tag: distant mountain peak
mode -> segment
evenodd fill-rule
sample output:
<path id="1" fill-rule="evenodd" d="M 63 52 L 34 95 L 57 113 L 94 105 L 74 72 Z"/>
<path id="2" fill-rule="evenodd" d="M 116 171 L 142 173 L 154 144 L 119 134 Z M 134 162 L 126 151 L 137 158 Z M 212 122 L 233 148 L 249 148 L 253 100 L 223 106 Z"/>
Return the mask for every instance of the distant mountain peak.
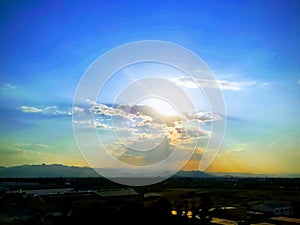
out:
<path id="1" fill-rule="evenodd" d="M 0 167 L 0 178 L 14 177 L 23 178 L 48 177 L 100 177 L 100 175 L 93 169 L 89 167 L 70 166 L 56 163 L 52 164 L 46 164 L 42 164 L 32 165 L 25 165 L 9 167 Z M 204 178 L 213 177 L 213 175 L 209 174 L 199 171 L 178 171 L 173 177 L 183 177 L 200 178 Z M 113 169 L 102 169 L 105 170 L 115 170 Z"/>

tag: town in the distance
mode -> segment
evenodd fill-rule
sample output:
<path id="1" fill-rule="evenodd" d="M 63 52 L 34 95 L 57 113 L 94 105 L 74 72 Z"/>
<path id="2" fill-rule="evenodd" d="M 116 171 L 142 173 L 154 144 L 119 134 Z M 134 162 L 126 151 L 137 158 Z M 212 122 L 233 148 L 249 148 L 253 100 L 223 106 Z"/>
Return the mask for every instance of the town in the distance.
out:
<path id="1" fill-rule="evenodd" d="M 24 166 L 8 168 L 0 167 L 0 224 L 8 225 L 23 224 L 50 224 L 70 224 L 74 225 L 97 224 L 157 224 L 174 225 L 197 224 L 228 224 L 232 225 L 249 224 L 300 224 L 300 196 L 299 192 L 300 178 L 269 177 L 244 174 L 235 175 L 213 174 L 196 171 L 181 171 L 162 182 L 145 186 L 128 186 L 119 184 L 97 175 L 87 168 L 68 167 L 61 165 L 36 165 L 34 166 Z M 41 171 L 48 171 L 48 176 L 39 176 Z M 59 170 L 62 174 L 58 177 Z"/>

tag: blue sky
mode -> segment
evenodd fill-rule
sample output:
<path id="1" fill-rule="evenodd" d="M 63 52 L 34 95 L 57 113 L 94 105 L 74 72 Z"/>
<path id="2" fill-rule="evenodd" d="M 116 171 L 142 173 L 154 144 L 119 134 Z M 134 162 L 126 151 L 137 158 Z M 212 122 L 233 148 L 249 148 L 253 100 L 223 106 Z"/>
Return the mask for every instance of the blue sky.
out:
<path id="1" fill-rule="evenodd" d="M 74 139 L 70 112 L 77 85 L 87 68 L 100 56 L 109 50 L 122 44 L 142 40 L 162 40 L 176 43 L 189 49 L 201 57 L 212 71 L 221 86 L 227 113 L 227 127 L 223 145 L 219 155 L 208 170 L 213 171 L 240 171 L 258 173 L 300 173 L 300 168 L 297 162 L 300 156 L 299 149 L 300 53 L 300 1 L 264 1 L 177 1 L 14 1 L 0 1 L 0 58 L 0 96 L 1 110 L 0 165 L 8 166 L 12 165 L 46 163 L 61 163 L 71 165 L 86 165 L 77 147 Z M 193 158 L 187 168 L 196 169 Z"/>

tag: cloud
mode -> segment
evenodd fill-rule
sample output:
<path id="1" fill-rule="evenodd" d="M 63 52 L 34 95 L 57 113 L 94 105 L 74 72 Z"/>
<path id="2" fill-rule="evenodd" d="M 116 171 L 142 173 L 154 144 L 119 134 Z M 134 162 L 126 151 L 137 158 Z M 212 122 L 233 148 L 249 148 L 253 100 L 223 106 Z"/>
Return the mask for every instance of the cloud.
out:
<path id="1" fill-rule="evenodd" d="M 47 148 L 50 148 L 51 146 L 50 145 L 42 144 L 36 144 L 34 145 L 40 148 L 45 148 L 43 149 Z"/>
<path id="2" fill-rule="evenodd" d="M 196 120 L 205 122 L 212 121 L 220 120 L 221 118 L 220 116 L 211 112 L 193 111 L 195 112 L 189 113 L 185 113 L 185 117 L 186 115 L 187 119 L 192 120 Z"/>
<path id="3" fill-rule="evenodd" d="M 88 99 L 84 99 L 85 103 L 86 102 L 90 105 L 96 105 L 97 103 L 97 102 L 93 100 L 86 98 Z"/>
<path id="4" fill-rule="evenodd" d="M 90 111 L 100 116 L 96 118 L 94 125 L 101 129 L 127 130 L 133 135 L 143 135 L 151 133 L 153 135 L 157 134 L 162 135 L 166 134 L 170 132 L 174 132 L 174 128 L 180 134 L 182 139 L 185 136 L 207 136 L 211 134 L 200 127 L 201 123 L 211 121 L 219 120 L 221 117 L 211 112 L 203 112 L 197 111 L 190 113 L 183 113 L 185 118 L 180 118 L 177 116 L 171 118 L 159 114 L 150 107 L 146 105 L 137 105 L 133 106 L 127 105 L 120 105 L 115 107 L 111 107 L 103 104 L 97 104 L 90 108 Z M 172 120 L 171 124 L 169 120 Z M 81 122 L 75 122 L 79 124 Z"/>
<path id="5" fill-rule="evenodd" d="M 150 146 L 154 146 L 156 147 L 148 151 L 144 149 L 138 149 L 139 145 L 135 142 L 136 145 L 130 145 L 132 144 L 129 139 L 123 139 L 113 143 L 105 145 L 106 152 L 117 160 L 124 163 L 134 166 L 143 166 L 152 165 L 159 162 L 164 159 L 168 157 L 173 151 L 173 149 L 168 147 L 168 144 L 165 138 L 161 143 L 156 143 Z M 149 142 L 145 144 L 149 144 Z"/>
<path id="6" fill-rule="evenodd" d="M 39 109 L 35 107 L 27 106 L 21 106 L 20 109 L 22 112 L 29 113 L 39 113 L 43 111 L 42 109 Z"/>
<path id="7" fill-rule="evenodd" d="M 117 160 L 130 165 L 137 166 L 143 166 L 147 165 L 147 162 L 145 162 L 145 159 L 142 152 L 131 151 L 123 145 L 119 144 L 113 144 L 115 145 L 111 145 L 107 146 L 107 150 L 106 150 L 108 154 L 117 159 Z"/>
<path id="8" fill-rule="evenodd" d="M 300 80 L 298 80 L 298 84 L 300 84 Z"/>
<path id="9" fill-rule="evenodd" d="M 170 155 L 173 151 L 177 150 L 181 151 L 185 154 L 190 154 L 195 151 L 200 154 L 199 150 L 205 148 L 208 138 L 203 141 L 199 141 L 199 138 L 209 137 L 209 132 L 195 126 L 178 124 L 174 127 L 168 127 L 163 124 L 155 124 L 156 130 L 152 129 L 150 133 L 132 133 L 124 136 L 118 135 L 118 131 L 114 133 L 117 134 L 116 140 L 112 140 L 108 147 L 108 153 L 119 160 L 134 165 L 148 165 L 159 162 Z M 129 129 L 127 133 L 130 133 Z"/>
<path id="10" fill-rule="evenodd" d="M 267 82 L 266 82 L 262 83 L 262 85 L 263 87 L 268 86 L 271 84 Z"/>
<path id="11" fill-rule="evenodd" d="M 211 134 L 211 130 L 206 130 L 209 124 L 204 126 L 205 122 L 221 119 L 221 117 L 211 112 L 206 112 L 196 111 L 188 113 L 183 113 L 181 118 L 177 116 L 171 118 L 168 116 L 157 113 L 154 109 L 147 105 L 134 105 L 126 104 L 116 105 L 94 104 L 88 106 L 88 110 L 84 112 L 88 114 L 95 114 L 91 117 L 80 117 L 72 122 L 83 127 L 82 128 L 92 127 L 97 129 L 101 133 L 106 140 L 102 140 L 102 145 L 105 149 L 107 153 L 118 160 L 131 165 L 142 166 L 150 165 L 159 162 L 167 157 L 174 151 L 179 150 L 184 155 L 191 154 L 194 150 L 198 151 L 206 146 Z M 201 154 L 197 151 L 198 159 L 202 154 L 202 149 Z M 105 135 L 109 133 L 109 138 Z M 102 131 L 109 132 L 104 134 Z M 94 117 L 94 120 L 89 119 Z M 99 135 L 100 139 L 102 135 Z"/>
<path id="12" fill-rule="evenodd" d="M 43 108 L 39 108 L 30 106 L 21 106 L 20 109 L 22 112 L 29 113 L 39 113 L 43 115 L 47 115 L 62 116 L 69 116 L 71 115 L 71 111 L 69 110 L 62 110 L 60 109 L 56 106 L 48 106 Z"/>
<path id="13" fill-rule="evenodd" d="M 249 144 L 238 144 L 236 145 L 235 145 L 231 147 L 229 147 L 231 148 L 227 150 L 226 153 L 240 153 L 246 151 L 249 146 Z"/>
<path id="14" fill-rule="evenodd" d="M 245 88 L 257 85 L 257 81 L 245 81 L 241 82 L 225 80 L 224 79 L 220 80 L 199 79 L 193 79 L 187 76 L 180 76 L 182 77 L 171 78 L 170 80 L 179 86 L 180 86 L 193 89 L 204 87 L 219 89 L 223 90 L 236 91 L 240 91 Z M 268 84 L 269 83 L 263 83 L 266 84 L 262 86 L 264 86 Z"/>
<path id="15" fill-rule="evenodd" d="M 133 145 L 142 147 L 143 145 L 150 146 L 149 141 L 155 143 L 159 142 L 163 137 L 167 138 L 169 145 L 173 146 L 180 145 L 194 145 L 199 138 L 210 137 L 211 133 L 209 130 L 206 130 L 201 127 L 204 122 L 213 121 L 221 118 L 217 115 L 210 112 L 204 112 L 196 111 L 192 113 L 185 113 L 185 117 L 181 119 L 177 117 L 173 119 L 171 124 L 168 120 L 168 117 L 160 115 L 159 118 L 154 117 L 158 115 L 148 106 L 141 105 L 133 107 L 127 105 L 123 105 L 112 107 L 101 104 L 97 104 L 91 108 L 91 112 L 100 115 L 96 119 L 93 125 L 98 129 L 105 130 L 113 130 L 118 135 L 118 139 L 122 138 L 122 142 L 129 146 Z M 91 121 L 87 124 L 82 122 L 75 122 L 79 124 L 91 126 Z M 152 115 L 152 117 L 147 115 Z"/>
<path id="16" fill-rule="evenodd" d="M 46 144 L 36 143 L 16 143 L 8 147 L 9 150 L 18 151 L 42 151 L 42 152 L 47 149 L 51 148 L 51 146 Z"/>
<path id="17" fill-rule="evenodd" d="M 45 107 L 43 110 L 43 114 L 48 115 L 71 115 L 71 113 L 68 109 L 68 111 L 59 109 L 57 106 L 47 106 L 49 107 Z"/>
<path id="18" fill-rule="evenodd" d="M 192 79 L 191 78 L 186 76 L 187 77 L 182 76 L 182 77 L 171 78 L 170 80 L 176 84 L 176 85 L 188 88 L 190 88 L 194 89 L 199 88 L 199 86 L 200 84 L 196 81 Z"/>
<path id="19" fill-rule="evenodd" d="M 78 112 L 79 113 L 84 112 L 84 109 L 83 108 L 77 107 L 76 106 L 72 108 L 73 112 Z"/>
<path id="20" fill-rule="evenodd" d="M 97 123 L 98 122 L 96 122 L 92 120 L 74 120 L 72 121 L 74 124 L 81 125 L 87 127 L 95 127 Z"/>
<path id="21" fill-rule="evenodd" d="M 174 148 L 178 148 L 182 150 L 192 150 L 194 149 L 196 145 L 201 145 L 206 146 L 208 138 L 211 136 L 211 131 L 205 130 L 198 126 L 197 126 L 187 123 L 182 124 L 180 123 L 175 126 L 176 127 L 170 128 L 167 134 L 168 140 L 169 145 L 173 147 Z"/>
<path id="22" fill-rule="evenodd" d="M 115 126 L 119 124 L 123 126 L 122 127 L 126 126 L 128 130 L 130 127 L 131 129 L 140 128 L 144 126 L 149 124 L 153 119 L 151 116 L 145 115 L 147 112 L 147 110 L 140 111 L 134 110 L 135 106 L 132 107 L 128 105 L 120 105 L 116 107 L 112 107 L 102 104 L 95 104 L 97 105 L 93 105 L 90 109 L 90 113 L 91 112 L 95 114 L 104 116 L 101 120 L 113 120 Z"/>
<path id="23" fill-rule="evenodd" d="M 244 88 L 247 87 L 255 86 L 257 83 L 255 81 L 243 82 L 233 82 L 226 80 L 217 80 L 217 82 L 219 85 L 219 86 L 222 90 L 226 90 L 239 91 Z"/>
<path id="24" fill-rule="evenodd" d="M 1 91 L 5 91 L 13 89 L 16 89 L 16 86 L 13 85 L 8 83 L 6 83 L 2 85 L 1 84 L 0 89 Z"/>
<path id="25" fill-rule="evenodd" d="M 101 114 L 107 116 L 119 115 L 120 116 L 126 116 L 129 114 L 124 112 L 124 111 L 114 107 L 110 107 L 106 105 L 102 104 L 95 104 L 90 108 L 90 112 L 97 114 Z"/>
<path id="26" fill-rule="evenodd" d="M 211 112 L 193 111 L 195 112 L 182 112 L 182 116 L 173 115 L 169 116 L 163 115 L 154 110 L 151 106 L 145 105 L 138 105 L 122 104 L 115 107 L 109 106 L 102 104 L 95 104 L 90 108 L 90 112 L 96 114 L 106 116 L 112 118 L 118 116 L 124 119 L 129 120 L 127 122 L 134 126 L 142 126 L 150 123 L 165 124 L 168 126 L 175 126 L 176 122 L 184 120 L 198 120 L 204 122 L 213 121 L 221 119 L 220 116 Z"/>
<path id="27" fill-rule="evenodd" d="M 104 123 L 98 122 L 96 122 L 95 120 L 94 125 L 96 128 L 105 130 L 109 130 L 113 129 L 113 127 L 109 125 Z"/>
<path id="28" fill-rule="evenodd" d="M 282 145 L 283 142 L 287 141 L 287 138 L 282 137 L 280 138 L 274 139 L 270 141 L 265 145 L 266 149 L 270 149 L 275 147 L 276 148 L 278 146 Z"/>
<path id="29" fill-rule="evenodd" d="M 122 144 L 118 145 L 108 145 L 106 146 L 106 150 L 108 154 L 112 155 L 112 156 L 117 158 L 125 154 L 126 152 L 126 147 L 125 149 L 124 145 L 120 145 Z"/>

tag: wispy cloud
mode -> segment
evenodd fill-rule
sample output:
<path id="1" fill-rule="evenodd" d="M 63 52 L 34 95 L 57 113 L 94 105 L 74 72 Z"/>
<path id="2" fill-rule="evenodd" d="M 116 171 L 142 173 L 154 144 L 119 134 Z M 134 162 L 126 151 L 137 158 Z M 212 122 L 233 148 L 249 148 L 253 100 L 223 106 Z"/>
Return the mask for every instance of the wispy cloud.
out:
<path id="1" fill-rule="evenodd" d="M 47 115 L 62 116 L 69 116 L 71 115 L 71 111 L 69 110 L 63 110 L 58 108 L 60 107 L 56 106 L 48 106 L 43 108 L 39 108 L 31 106 L 21 106 L 20 109 L 22 112 L 27 113 L 39 113 L 43 115 Z"/>
<path id="2" fill-rule="evenodd" d="M 73 112 L 78 112 L 79 113 L 84 112 L 84 109 L 83 108 L 77 107 L 76 106 L 72 108 Z"/>
<path id="3" fill-rule="evenodd" d="M 259 84 L 255 81 L 239 81 L 241 82 L 235 81 L 231 81 L 223 79 L 221 80 L 198 79 L 193 79 L 187 76 L 183 76 L 181 77 L 171 78 L 170 80 L 180 86 L 193 89 L 198 88 L 205 87 L 218 89 L 232 91 L 240 91 L 245 88 L 254 86 Z M 266 86 L 270 84 L 268 83 L 263 83 L 262 86 Z"/>
<path id="4" fill-rule="evenodd" d="M 226 151 L 226 153 L 240 153 L 246 151 L 249 146 L 249 144 L 238 144 L 231 147 L 231 148 Z"/>
<path id="5" fill-rule="evenodd" d="M 281 144 L 284 142 L 288 141 L 288 139 L 284 137 L 282 137 L 280 138 L 274 139 L 268 142 L 268 144 L 267 142 L 265 146 L 267 149 L 279 146 Z"/>
<path id="6" fill-rule="evenodd" d="M 262 85 L 263 87 L 268 86 L 271 84 L 269 82 L 266 82 L 262 83 Z"/>
<path id="7" fill-rule="evenodd" d="M 99 129 L 108 130 L 114 129 L 114 127 L 109 125 L 109 124 L 99 122 L 95 121 L 93 125 L 97 128 Z"/>
<path id="8" fill-rule="evenodd" d="M 35 108 L 37 107 L 25 106 L 21 106 L 20 109 L 22 112 L 31 113 L 38 113 L 43 111 L 43 109 Z"/>
<path id="9" fill-rule="evenodd" d="M 239 91 L 246 87 L 256 86 L 254 85 L 258 84 L 254 81 L 244 82 L 234 82 L 226 80 L 217 80 L 217 82 L 219 86 L 222 90 L 226 90 Z"/>
<path id="10" fill-rule="evenodd" d="M 32 151 L 43 151 L 50 148 L 51 146 L 46 144 L 36 143 L 16 143 L 8 147 L 8 149 L 16 151 L 27 151 L 25 150 Z"/>
<path id="11" fill-rule="evenodd" d="M 16 89 L 16 85 L 15 87 L 14 85 L 7 83 L 0 85 L 0 89 L 1 91 L 5 91 L 13 89 Z"/>
<path id="12" fill-rule="evenodd" d="M 185 115 L 187 119 L 192 120 L 200 121 L 204 122 L 220 120 L 221 118 L 222 117 L 218 115 L 211 112 L 195 111 L 194 112 L 188 113 L 184 113 L 184 115 Z"/>

